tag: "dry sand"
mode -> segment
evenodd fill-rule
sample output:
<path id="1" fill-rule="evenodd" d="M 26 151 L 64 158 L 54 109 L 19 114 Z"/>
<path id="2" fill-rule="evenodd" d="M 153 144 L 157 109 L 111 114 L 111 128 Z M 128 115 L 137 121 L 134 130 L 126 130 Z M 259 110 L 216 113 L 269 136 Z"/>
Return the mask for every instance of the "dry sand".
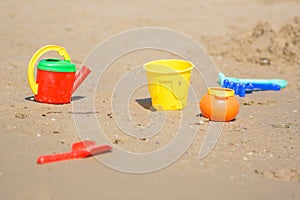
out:
<path id="1" fill-rule="evenodd" d="M 169 0 L 163 1 L 152 0 L 147 2 L 126 0 L 122 1 L 21 1 L 1 1 L 0 12 L 2 25 L 0 30 L 1 44 L 0 103 L 1 119 L 0 150 L 0 195 L 1 199 L 149 199 L 300 199 L 300 135 L 299 105 L 300 73 L 300 0 L 223 0 L 178 2 Z M 72 114 L 72 105 L 48 105 L 25 100 L 32 95 L 27 82 L 27 65 L 30 58 L 37 49 L 48 44 L 59 44 L 67 49 L 75 63 L 79 66 L 87 55 L 96 45 L 112 35 L 128 29 L 147 26 L 166 27 L 188 35 L 204 46 L 221 71 L 230 76 L 257 78 L 279 78 L 288 80 L 288 87 L 279 92 L 270 91 L 253 93 L 239 99 L 241 106 L 240 113 L 235 121 L 227 123 L 216 147 L 205 159 L 199 160 L 198 151 L 205 134 L 207 123 L 202 124 L 196 139 L 185 155 L 172 165 L 162 170 L 152 173 L 137 175 L 121 173 L 106 167 L 93 158 L 55 163 L 41 166 L 35 163 L 37 157 L 42 154 L 68 151 L 72 143 L 79 140 Z M 113 132 L 110 138 L 113 143 L 118 136 L 117 146 L 131 150 L 149 150 L 155 144 L 165 144 L 169 138 L 167 134 L 149 141 L 135 140 L 125 137 L 114 125 L 110 104 L 110 92 L 114 82 L 111 77 L 120 76 L 124 71 L 112 70 L 105 81 L 112 85 L 107 87 L 107 93 L 98 93 L 97 98 L 101 112 L 98 116 L 106 130 Z M 132 101 L 130 106 L 137 122 L 141 124 L 149 122 L 144 116 L 150 113 L 141 109 L 140 105 Z M 117 66 L 136 58 L 134 62 L 140 63 L 153 58 L 145 51 L 130 56 L 113 65 Z M 147 94 L 147 90 L 141 90 L 137 96 Z M 151 52 L 158 58 L 168 56 Z M 261 58 L 267 58 L 268 64 L 261 62 Z"/>

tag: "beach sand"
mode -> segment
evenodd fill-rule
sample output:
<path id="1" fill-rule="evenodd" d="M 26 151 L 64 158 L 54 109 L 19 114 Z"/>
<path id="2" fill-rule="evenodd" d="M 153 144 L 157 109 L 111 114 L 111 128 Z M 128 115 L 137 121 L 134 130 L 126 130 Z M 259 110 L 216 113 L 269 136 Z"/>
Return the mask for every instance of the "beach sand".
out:
<path id="1" fill-rule="evenodd" d="M 148 2 L 131 0 L 117 1 L 55 1 L 21 1 L 11 0 L 0 2 L 1 27 L 0 31 L 1 43 L 0 103 L 1 119 L 0 150 L 0 195 L 1 199 L 121 199 L 300 199 L 300 116 L 300 92 L 300 0 L 231 0 L 191 1 L 183 2 L 169 0 L 161 1 L 153 0 Z M 57 44 L 66 48 L 75 64 L 79 68 L 93 48 L 111 36 L 126 30 L 144 27 L 163 27 L 180 32 L 192 38 L 204 47 L 220 71 L 229 76 L 253 78 L 279 78 L 288 80 L 288 86 L 280 91 L 267 91 L 253 92 L 240 99 L 240 112 L 234 121 L 225 123 L 222 133 L 214 149 L 204 159 L 199 159 L 198 153 L 210 122 L 197 117 L 197 111 L 188 118 L 197 124 L 198 132 L 194 142 L 184 155 L 170 166 L 152 173 L 138 174 L 123 173 L 105 166 L 92 157 L 80 160 L 75 160 L 39 165 L 35 163 L 39 155 L 69 151 L 72 143 L 80 140 L 76 127 L 72 110 L 72 104 L 62 105 L 54 105 L 38 103 L 30 100 L 33 95 L 27 82 L 27 65 L 32 55 L 41 47 L 48 44 Z M 178 114 L 169 112 L 164 134 L 150 139 L 133 139 L 126 135 L 116 126 L 111 108 L 111 94 L 118 77 L 134 66 L 157 58 L 172 58 L 168 53 L 146 50 L 141 50 L 116 61 L 99 84 L 106 85 L 104 90 L 96 90 L 97 116 L 110 141 L 117 147 L 136 152 L 146 152 L 165 145 L 170 141 L 176 128 L 171 125 L 178 122 Z M 149 96 L 147 88 L 143 87 L 133 96 L 129 106 L 136 122 L 139 126 L 148 125 L 150 111 L 143 109 L 134 99 Z M 192 84 L 202 78 L 193 73 Z M 197 94 L 200 96 L 207 90 L 204 84 Z M 191 103 L 197 107 L 197 101 Z"/>

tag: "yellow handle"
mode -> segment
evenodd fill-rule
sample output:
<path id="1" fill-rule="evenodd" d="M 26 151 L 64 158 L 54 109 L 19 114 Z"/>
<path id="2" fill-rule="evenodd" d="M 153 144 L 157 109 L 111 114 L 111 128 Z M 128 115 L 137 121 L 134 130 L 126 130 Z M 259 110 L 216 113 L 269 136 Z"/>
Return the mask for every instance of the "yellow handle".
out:
<path id="1" fill-rule="evenodd" d="M 56 51 L 59 55 L 64 57 L 65 60 L 70 60 L 70 57 L 65 48 L 55 45 L 48 45 L 39 49 L 32 57 L 28 65 L 28 81 L 31 88 L 32 92 L 36 95 L 38 91 L 38 85 L 35 81 L 34 76 L 34 68 L 36 63 L 40 57 L 41 56 L 45 53 L 51 51 Z"/>
<path id="2" fill-rule="evenodd" d="M 208 94 L 209 94 L 220 97 L 229 97 L 234 96 L 234 90 L 227 88 L 214 87 L 210 87 L 209 89 L 208 87 Z"/>

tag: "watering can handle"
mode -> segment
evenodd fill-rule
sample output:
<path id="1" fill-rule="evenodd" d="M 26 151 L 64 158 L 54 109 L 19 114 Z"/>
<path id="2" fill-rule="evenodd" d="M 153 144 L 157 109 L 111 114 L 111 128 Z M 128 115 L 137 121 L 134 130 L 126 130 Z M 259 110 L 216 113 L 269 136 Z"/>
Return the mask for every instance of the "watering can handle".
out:
<path id="1" fill-rule="evenodd" d="M 45 53 L 51 51 L 55 51 L 66 60 L 70 60 L 70 57 L 65 48 L 55 45 L 48 45 L 39 49 L 32 57 L 28 65 L 28 81 L 31 88 L 32 92 L 36 95 L 38 91 L 38 85 L 35 80 L 34 77 L 34 68 L 36 63 L 41 56 Z"/>

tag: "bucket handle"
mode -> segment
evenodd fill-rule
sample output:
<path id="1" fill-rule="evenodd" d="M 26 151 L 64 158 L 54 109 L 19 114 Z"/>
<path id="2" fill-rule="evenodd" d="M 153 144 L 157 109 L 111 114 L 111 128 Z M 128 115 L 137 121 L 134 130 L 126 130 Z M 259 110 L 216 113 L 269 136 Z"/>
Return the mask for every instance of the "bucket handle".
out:
<path id="1" fill-rule="evenodd" d="M 28 81 L 31 89 L 34 94 L 36 95 L 38 91 L 38 85 L 35 80 L 34 77 L 34 68 L 36 63 L 41 56 L 45 53 L 51 51 L 55 51 L 66 60 L 70 60 L 70 57 L 65 48 L 55 45 L 48 45 L 39 49 L 32 57 L 28 65 Z"/>

